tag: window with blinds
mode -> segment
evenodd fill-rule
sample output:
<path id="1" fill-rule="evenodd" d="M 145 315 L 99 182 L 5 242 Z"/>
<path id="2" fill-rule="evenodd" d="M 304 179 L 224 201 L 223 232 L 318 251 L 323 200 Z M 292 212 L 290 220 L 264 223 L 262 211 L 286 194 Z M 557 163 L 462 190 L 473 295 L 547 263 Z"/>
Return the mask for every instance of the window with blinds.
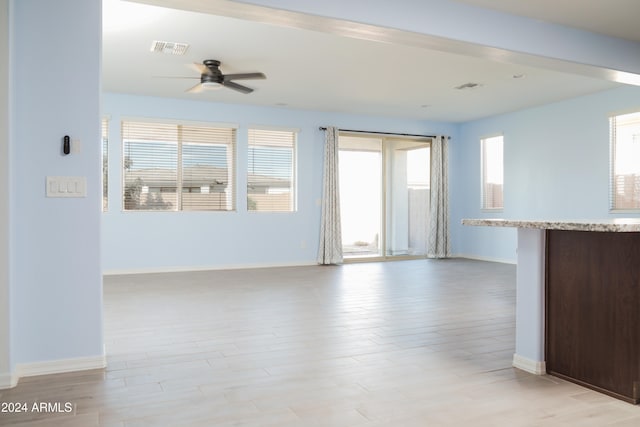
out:
<path id="1" fill-rule="evenodd" d="M 247 207 L 249 211 L 270 212 L 290 212 L 295 211 L 295 173 L 296 151 L 296 131 L 278 130 L 248 129 L 248 160 L 247 191 Z"/>
<path id="2" fill-rule="evenodd" d="M 498 210 L 503 209 L 503 136 L 495 136 L 481 139 L 481 172 L 482 176 L 481 199 L 481 208 L 485 210 Z"/>
<path id="3" fill-rule="evenodd" d="M 104 213 L 108 210 L 108 120 L 104 117 L 101 124 L 102 150 L 102 207 Z"/>
<path id="4" fill-rule="evenodd" d="M 235 153 L 236 132 L 234 128 L 184 124 L 124 121 L 122 125 L 124 183 L 123 194 L 124 210 L 201 211 L 230 211 L 235 209 L 235 194 L 233 176 Z"/>
<path id="5" fill-rule="evenodd" d="M 610 144 L 611 148 L 610 167 L 611 172 L 610 207 L 613 210 L 640 209 L 640 112 L 627 114 L 610 117 Z"/>

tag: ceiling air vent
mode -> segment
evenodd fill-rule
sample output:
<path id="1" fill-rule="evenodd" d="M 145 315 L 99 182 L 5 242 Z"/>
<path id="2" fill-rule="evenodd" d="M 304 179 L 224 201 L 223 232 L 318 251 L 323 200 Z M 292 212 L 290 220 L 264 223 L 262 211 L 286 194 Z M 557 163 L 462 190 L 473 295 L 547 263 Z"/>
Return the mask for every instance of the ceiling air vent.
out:
<path id="1" fill-rule="evenodd" d="M 468 82 L 470 83 L 466 83 L 459 86 L 454 87 L 454 89 L 461 90 L 474 89 L 482 86 L 481 84 L 472 82 Z"/>
<path id="2" fill-rule="evenodd" d="M 179 55 L 184 55 L 187 51 L 190 45 L 186 43 L 181 43 L 161 41 L 153 40 L 150 50 L 151 52 L 168 54 Z"/>

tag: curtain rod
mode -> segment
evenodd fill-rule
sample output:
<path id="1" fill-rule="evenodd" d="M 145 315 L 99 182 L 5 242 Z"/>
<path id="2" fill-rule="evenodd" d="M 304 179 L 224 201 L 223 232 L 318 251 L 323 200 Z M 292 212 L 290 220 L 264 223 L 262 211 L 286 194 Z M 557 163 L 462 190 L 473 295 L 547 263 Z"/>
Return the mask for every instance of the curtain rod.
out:
<path id="1" fill-rule="evenodd" d="M 365 131 L 361 130 L 341 129 L 337 129 L 342 132 L 360 133 L 377 134 L 381 135 L 404 136 L 415 137 L 432 138 L 436 138 L 438 135 L 427 135 L 411 134 L 401 133 L 385 132 Z M 326 127 L 319 127 L 319 130 L 324 131 L 328 128 Z M 446 136 L 447 139 L 450 139 L 450 136 Z"/>

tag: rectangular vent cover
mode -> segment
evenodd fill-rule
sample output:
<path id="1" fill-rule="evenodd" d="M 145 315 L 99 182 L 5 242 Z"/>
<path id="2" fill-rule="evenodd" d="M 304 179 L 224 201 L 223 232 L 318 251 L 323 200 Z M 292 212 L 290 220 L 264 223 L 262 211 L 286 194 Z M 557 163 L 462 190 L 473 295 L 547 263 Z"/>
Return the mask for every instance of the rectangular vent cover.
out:
<path id="1" fill-rule="evenodd" d="M 184 55 L 187 51 L 189 47 L 189 44 L 185 43 L 170 42 L 154 40 L 152 43 L 150 50 L 151 52 L 168 54 L 179 55 Z"/>

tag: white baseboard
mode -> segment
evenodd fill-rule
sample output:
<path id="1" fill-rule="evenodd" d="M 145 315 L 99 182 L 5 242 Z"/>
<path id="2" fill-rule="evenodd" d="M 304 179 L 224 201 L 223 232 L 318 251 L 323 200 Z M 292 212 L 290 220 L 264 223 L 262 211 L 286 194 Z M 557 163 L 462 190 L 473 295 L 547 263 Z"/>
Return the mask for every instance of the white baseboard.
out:
<path id="1" fill-rule="evenodd" d="M 19 377 L 24 377 L 62 373 L 69 372 L 106 368 L 106 357 L 103 355 L 101 356 L 66 359 L 50 361 L 29 363 L 25 364 L 20 364 L 15 367 Z"/>
<path id="2" fill-rule="evenodd" d="M 514 354 L 513 359 L 513 367 L 517 368 L 536 375 L 542 375 L 546 374 L 546 365 L 545 361 L 537 361 L 521 356 L 517 354 Z"/>
<path id="3" fill-rule="evenodd" d="M 495 258 L 491 257 L 487 257 L 472 255 L 456 254 L 451 256 L 454 258 L 462 258 L 481 261 L 493 262 L 507 264 L 513 264 L 513 265 L 517 264 L 517 260 L 515 259 Z"/>
<path id="4" fill-rule="evenodd" d="M 16 365 L 14 373 L 6 373 L 0 374 L 0 390 L 3 389 L 13 388 L 17 385 L 20 378 L 25 377 L 63 373 L 96 369 L 101 369 L 106 367 L 106 357 L 102 354 L 101 356 L 77 358 L 49 361 L 20 364 Z"/>
<path id="5" fill-rule="evenodd" d="M 1 374 L 0 375 L 0 390 L 12 388 L 16 386 L 18 382 L 18 378 L 17 376 L 10 373 L 3 373 Z"/>
<path id="6" fill-rule="evenodd" d="M 229 270 L 265 268 L 288 267 L 311 266 L 319 265 L 314 261 L 312 262 L 288 263 L 272 263 L 250 264 L 235 264 L 227 265 L 205 266 L 164 267 L 158 267 L 134 269 L 112 269 L 103 271 L 103 275 L 107 276 L 114 275 L 142 274 L 161 273 L 193 272 L 200 271 Z"/>

